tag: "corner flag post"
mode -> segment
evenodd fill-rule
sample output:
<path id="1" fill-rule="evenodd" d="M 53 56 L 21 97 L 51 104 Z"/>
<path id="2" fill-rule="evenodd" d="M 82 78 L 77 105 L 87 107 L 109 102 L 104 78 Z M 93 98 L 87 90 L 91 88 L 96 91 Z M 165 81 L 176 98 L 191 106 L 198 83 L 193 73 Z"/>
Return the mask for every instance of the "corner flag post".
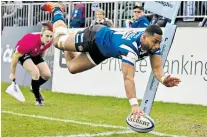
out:
<path id="1" fill-rule="evenodd" d="M 162 66 L 164 67 L 165 62 L 169 53 L 171 46 L 173 42 L 174 37 L 176 30 L 176 25 L 174 25 L 175 20 L 179 9 L 180 7 L 181 2 L 176 2 L 158 1 L 149 1 L 145 3 L 145 5 L 144 9 L 146 10 L 167 18 L 171 20 L 171 23 L 167 23 L 164 31 L 163 40 L 160 45 L 162 53 L 162 62 L 163 60 Z M 159 83 L 159 82 L 154 76 L 152 71 L 151 73 L 148 82 L 143 99 L 141 105 L 141 107 L 145 114 L 149 115 L 150 114 L 156 93 Z"/>

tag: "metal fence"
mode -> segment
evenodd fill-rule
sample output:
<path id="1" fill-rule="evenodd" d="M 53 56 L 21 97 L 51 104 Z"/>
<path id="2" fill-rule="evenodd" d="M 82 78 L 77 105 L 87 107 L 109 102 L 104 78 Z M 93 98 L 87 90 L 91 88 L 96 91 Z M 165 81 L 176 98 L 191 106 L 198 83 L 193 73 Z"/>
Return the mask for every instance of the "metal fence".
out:
<path id="1" fill-rule="evenodd" d="M 1 5 L 2 19 L 2 28 L 5 26 L 28 26 L 37 25 L 39 22 L 47 20 L 51 20 L 52 18 L 51 14 L 46 13 L 40 10 L 42 3 L 24 3 L 20 4 L 3 4 Z M 105 16 L 113 21 L 115 27 L 122 27 L 123 24 L 126 19 L 130 19 L 133 15 L 133 7 L 138 3 L 134 1 L 130 1 L 114 2 L 115 1 L 109 2 L 93 2 L 89 1 L 91 2 L 80 2 L 85 5 L 85 26 L 89 26 L 94 19 L 95 17 L 95 12 L 96 6 L 104 10 L 105 12 Z M 202 18 L 206 16 L 207 16 L 207 1 L 195 1 L 195 11 L 194 15 L 186 16 L 185 15 L 183 10 L 184 8 L 184 4 L 182 4 L 180 10 L 179 10 L 177 18 L 187 18 L 185 17 Z M 65 12 L 66 22 L 70 28 L 70 19 L 73 8 L 74 9 L 75 5 L 81 3 L 79 2 L 63 2 L 65 5 L 66 10 Z M 145 13 L 148 14 L 147 10 Z"/>

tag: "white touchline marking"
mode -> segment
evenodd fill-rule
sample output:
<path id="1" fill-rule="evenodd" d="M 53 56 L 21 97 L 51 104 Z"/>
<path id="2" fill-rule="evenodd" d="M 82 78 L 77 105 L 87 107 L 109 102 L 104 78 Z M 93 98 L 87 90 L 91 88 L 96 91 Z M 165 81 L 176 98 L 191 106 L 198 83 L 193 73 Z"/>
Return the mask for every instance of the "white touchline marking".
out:
<path id="1" fill-rule="evenodd" d="M 95 124 L 87 122 L 76 121 L 74 120 L 62 119 L 50 117 L 36 115 L 32 115 L 17 113 L 9 111 L 0 111 L 3 113 L 11 114 L 21 116 L 30 117 L 34 118 L 45 119 L 55 121 L 59 121 L 69 123 L 79 124 L 92 126 L 95 127 L 103 127 L 108 128 L 123 129 L 127 129 L 127 127 L 120 126 L 116 126 L 104 124 Z"/>
<path id="2" fill-rule="evenodd" d="M 124 131 L 119 131 L 105 132 L 100 133 L 96 134 L 87 134 L 89 133 L 82 134 L 84 133 L 80 134 L 73 135 L 61 136 L 42 136 L 45 137 L 93 137 L 104 136 L 108 136 L 116 134 L 120 134 L 118 135 L 122 134 L 126 134 L 135 133 L 137 132 L 130 130 L 122 130 Z M 186 137 L 184 136 L 169 135 L 168 135 L 161 133 L 156 132 L 156 134 L 155 134 L 151 132 L 148 133 L 156 135 L 160 136 L 169 137 Z"/>
<path id="3" fill-rule="evenodd" d="M 124 130 L 122 131 L 118 131 L 106 132 L 95 134 L 91 134 L 85 133 L 73 135 L 63 136 L 42 136 L 45 137 L 90 137 L 105 136 L 109 136 L 115 134 L 121 134 L 134 133 L 134 131 L 130 130 Z"/>
<path id="4" fill-rule="evenodd" d="M 28 117 L 43 119 L 45 119 L 55 121 L 59 121 L 69 123 L 79 124 L 84 125 L 88 125 L 94 127 L 102 127 L 109 128 L 124 129 L 129 129 L 126 127 L 120 126 L 116 126 L 104 124 L 95 124 L 87 122 L 75 121 L 77 120 L 64 119 L 49 117 L 44 116 L 32 115 L 17 113 L 9 111 L 2 111 L 0 112 L 5 113 L 19 116 Z"/>
<path id="5" fill-rule="evenodd" d="M 129 130 L 129 128 L 122 126 L 117 126 L 105 124 L 96 124 L 88 122 L 83 122 L 74 120 L 62 119 L 50 117 L 35 115 L 24 114 L 12 112 L 13 111 L 6 111 L 2 110 L 1 113 L 5 113 L 19 116 L 28 117 L 43 119 L 55 121 L 59 121 L 69 123 L 71 123 L 83 125 L 87 125 L 95 127 L 103 127 L 107 128 L 122 129 L 126 131 L 112 132 L 107 132 L 96 134 L 89 134 L 85 133 L 88 135 L 93 135 L 88 137 L 98 136 L 104 136 L 102 135 L 100 134 L 107 134 L 105 135 L 110 134 L 108 135 L 114 134 L 118 134 L 116 133 L 120 134 L 133 133 L 137 133 L 131 130 Z M 152 131 L 147 133 L 156 135 L 160 136 L 171 137 L 185 137 L 187 136 L 182 136 L 167 134 L 161 133 L 156 131 Z M 79 137 L 79 135 L 72 135 L 75 137 Z M 68 137 L 68 136 L 57 136 L 60 137 Z M 70 134 L 69 137 L 72 137 L 70 136 Z M 81 135 L 83 135 L 82 133 Z M 87 137 L 89 136 L 85 136 Z"/>

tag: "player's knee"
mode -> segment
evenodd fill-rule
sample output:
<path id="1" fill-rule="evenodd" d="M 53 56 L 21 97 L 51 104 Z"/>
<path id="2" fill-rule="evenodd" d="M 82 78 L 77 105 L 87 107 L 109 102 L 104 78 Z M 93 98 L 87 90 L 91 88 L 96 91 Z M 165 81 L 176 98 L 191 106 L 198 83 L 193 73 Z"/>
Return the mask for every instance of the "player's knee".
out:
<path id="1" fill-rule="evenodd" d="M 67 26 L 63 26 L 61 25 L 57 27 L 54 29 L 54 46 L 57 48 L 64 50 L 64 46 L 65 42 L 67 39 L 67 31 L 68 31 L 66 27 Z"/>
<path id="2" fill-rule="evenodd" d="M 59 24 L 58 23 L 58 27 L 55 27 L 54 32 L 54 38 L 55 38 L 62 34 L 67 34 L 68 30 L 66 26 L 65 27 L 63 23 L 63 25 Z"/>
<path id="3" fill-rule="evenodd" d="M 68 67 L 68 71 L 72 74 L 76 74 L 77 73 L 76 70 L 75 71 L 72 67 Z"/>
<path id="4" fill-rule="evenodd" d="M 31 76 L 33 80 L 38 80 L 40 76 L 40 74 L 38 70 L 31 72 Z"/>
<path id="5" fill-rule="evenodd" d="M 44 72 L 42 75 L 43 79 L 48 80 L 51 76 L 51 72 L 49 70 L 48 72 Z"/>
<path id="6" fill-rule="evenodd" d="M 72 64 L 68 64 L 67 67 L 68 67 L 68 71 L 72 74 L 74 74 L 78 73 L 75 68 Z"/>

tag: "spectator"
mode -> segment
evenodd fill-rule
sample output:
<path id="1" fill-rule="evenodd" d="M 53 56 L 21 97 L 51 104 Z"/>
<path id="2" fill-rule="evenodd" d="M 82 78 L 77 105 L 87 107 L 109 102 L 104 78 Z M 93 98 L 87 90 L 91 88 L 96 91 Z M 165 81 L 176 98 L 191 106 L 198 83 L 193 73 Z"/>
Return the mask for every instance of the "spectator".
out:
<path id="1" fill-rule="evenodd" d="M 110 27 L 114 27 L 113 22 L 107 18 L 105 18 L 105 14 L 103 10 L 102 9 L 98 9 L 98 11 L 97 9 L 95 13 L 96 15 L 96 19 L 92 21 L 91 26 L 98 24 L 100 24 Z"/>
<path id="2" fill-rule="evenodd" d="M 126 20 L 126 27 L 129 28 L 129 27 L 132 28 L 144 28 L 148 27 L 150 23 L 149 21 L 144 14 L 144 8 L 140 6 L 136 6 L 133 8 L 134 16 L 131 20 Z"/>
<path id="3" fill-rule="evenodd" d="M 79 3 L 81 4 L 76 4 L 74 10 L 73 8 L 72 15 L 70 21 L 70 27 L 73 28 L 81 28 L 85 26 L 85 4 Z"/>

